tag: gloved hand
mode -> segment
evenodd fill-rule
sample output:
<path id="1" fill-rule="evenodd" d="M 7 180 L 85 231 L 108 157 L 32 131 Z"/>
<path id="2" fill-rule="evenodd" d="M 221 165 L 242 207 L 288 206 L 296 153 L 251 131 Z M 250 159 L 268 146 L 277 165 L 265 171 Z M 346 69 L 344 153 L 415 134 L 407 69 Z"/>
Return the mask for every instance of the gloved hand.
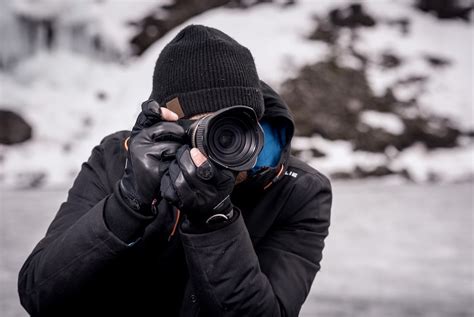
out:
<path id="1" fill-rule="evenodd" d="M 151 100 L 144 101 L 141 106 L 142 110 L 138 116 L 136 121 L 132 129 L 131 134 L 131 138 L 138 134 L 143 129 L 150 127 L 159 122 L 164 121 L 178 121 L 178 115 L 166 108 L 160 107 L 158 103 L 154 100 L 150 99 Z"/>
<path id="2" fill-rule="evenodd" d="M 175 159 L 176 151 L 185 141 L 185 131 L 181 126 L 174 122 L 161 121 L 136 133 L 131 138 L 129 143 L 128 152 L 124 175 L 120 181 L 120 191 L 125 202 L 133 209 L 139 212 L 147 214 L 151 212 L 151 204 L 154 199 L 161 200 L 159 188 L 162 176 L 168 168 L 171 161 Z M 166 108 L 160 108 L 154 100 L 151 105 L 154 109 L 154 112 L 164 120 L 176 120 L 177 116 Z"/>
<path id="3" fill-rule="evenodd" d="M 230 199 L 230 195 L 234 187 L 235 181 L 235 176 L 231 171 L 220 168 L 213 164 L 208 160 L 195 148 L 190 151 L 189 145 L 184 145 L 177 150 L 176 159 L 170 165 L 168 170 L 163 177 L 161 181 L 161 193 L 162 197 L 182 211 L 187 217 L 190 222 L 201 225 L 201 224 L 210 223 L 215 219 L 222 218 L 228 218 L 232 211 L 233 207 Z M 192 158 L 200 157 L 205 158 L 199 162 Z"/>

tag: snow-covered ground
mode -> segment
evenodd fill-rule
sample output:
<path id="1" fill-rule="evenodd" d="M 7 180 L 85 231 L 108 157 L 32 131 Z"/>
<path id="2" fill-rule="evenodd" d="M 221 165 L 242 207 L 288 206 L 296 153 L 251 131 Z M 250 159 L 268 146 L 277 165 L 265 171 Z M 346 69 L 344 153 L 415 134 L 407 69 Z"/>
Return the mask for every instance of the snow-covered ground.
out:
<path id="1" fill-rule="evenodd" d="M 287 7 L 264 4 L 245 10 L 222 8 L 211 10 L 190 20 L 174 29 L 157 42 L 139 58 L 128 57 L 126 43 L 134 30 L 127 22 L 155 7 L 156 1 L 119 1 L 81 2 L 48 0 L 50 13 L 44 7 L 39 11 L 22 0 L 11 9 L 24 14 L 53 14 L 56 9 L 76 17 L 69 20 L 85 22 L 93 31 L 105 35 L 111 50 L 118 52 L 119 59 L 108 59 L 103 55 L 77 50 L 65 40 L 51 50 L 41 49 L 31 56 L 26 55 L 15 67 L 0 72 L 0 107 L 20 113 L 33 127 L 33 139 L 23 144 L 8 147 L 0 145 L 1 161 L 0 182 L 7 187 L 24 187 L 36 181 L 44 185 L 68 185 L 92 149 L 106 135 L 118 130 L 129 129 L 133 124 L 141 102 L 149 96 L 154 63 L 164 45 L 171 40 L 182 27 L 189 24 L 203 24 L 221 29 L 249 48 L 253 52 L 260 77 L 277 89 L 287 79 L 295 76 L 301 66 L 324 59 L 329 53 L 329 47 L 325 42 L 307 40 L 307 36 L 315 27 L 314 14 L 325 15 L 329 9 L 350 2 L 346 0 L 328 1 L 299 0 L 297 5 Z M 432 16 L 415 10 L 408 5 L 408 1 L 373 0 L 363 2 L 367 11 L 388 20 L 404 16 L 411 20 L 411 32 L 404 36 L 386 23 L 379 23 L 374 27 L 361 30 L 357 48 L 370 57 L 388 49 L 403 57 L 403 65 L 393 70 L 384 70 L 374 65 L 367 69 L 372 90 L 380 94 L 396 80 L 413 74 L 426 76 L 430 79 L 422 86 L 395 90 L 396 96 L 404 101 L 419 93 L 423 112 L 445 114 L 464 129 L 473 129 L 473 72 L 472 49 L 474 32 L 472 25 L 459 21 L 440 21 Z M 399 170 L 405 169 L 413 172 L 416 181 L 430 180 L 433 173 L 440 179 L 449 181 L 472 178 L 474 171 L 474 146 L 469 138 L 462 147 L 427 152 L 422 146 L 414 146 L 400 153 L 395 151 L 379 154 L 352 151 L 351 145 L 344 141 L 330 141 L 315 137 L 307 139 L 296 139 L 295 146 L 300 149 L 315 142 L 323 147 L 329 155 L 323 158 L 307 158 L 315 167 L 329 174 L 362 165 L 375 166 L 383 162 Z M 363 115 L 364 123 L 399 133 L 404 128 L 396 118 L 371 112 Z M 430 54 L 440 55 L 450 62 L 448 66 L 437 69 L 428 67 L 423 57 Z M 12 54 L 2 44 L 1 54 Z M 13 18 L 4 9 L 1 17 Z M 68 19 L 62 20 L 67 31 Z M 1 33 L 3 40 L 7 33 Z"/>
<path id="2" fill-rule="evenodd" d="M 417 184 L 391 185 L 366 182 L 333 183 L 334 200 L 330 233 L 327 239 L 320 270 L 301 312 L 300 316 L 378 317 L 383 316 L 397 317 L 414 316 L 424 317 L 471 316 L 474 312 L 474 270 L 474 241 L 472 237 L 473 216 L 472 183 L 441 185 L 421 185 Z M 0 311 L 1 317 L 17 317 L 26 316 L 26 312 L 21 308 L 16 289 L 17 278 L 19 270 L 36 243 L 44 236 L 46 229 L 66 195 L 66 187 L 59 190 L 44 189 L 34 190 L 7 190 L 0 193 L 3 197 L 0 212 Z"/>

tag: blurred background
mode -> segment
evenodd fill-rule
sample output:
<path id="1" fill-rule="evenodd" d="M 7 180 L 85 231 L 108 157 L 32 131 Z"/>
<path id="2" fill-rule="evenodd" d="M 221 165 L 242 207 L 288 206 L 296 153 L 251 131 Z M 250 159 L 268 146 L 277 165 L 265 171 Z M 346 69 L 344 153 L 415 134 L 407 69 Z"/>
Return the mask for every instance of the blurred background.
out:
<path id="1" fill-rule="evenodd" d="M 277 90 L 289 105 L 296 118 L 297 134 L 293 141 L 293 153 L 331 178 L 334 192 L 333 217 L 322 266 L 300 316 L 474 316 L 474 197 L 473 2 L 468 0 L 379 0 L 363 1 L 341 0 L 127 0 L 0 0 L 0 316 L 25 316 L 16 293 L 16 280 L 20 266 L 45 232 L 92 147 L 105 136 L 116 131 L 131 128 L 140 109 L 140 103 L 150 95 L 153 67 L 161 49 L 187 24 L 202 24 L 220 29 L 250 49 L 254 56 L 260 77 Z"/>

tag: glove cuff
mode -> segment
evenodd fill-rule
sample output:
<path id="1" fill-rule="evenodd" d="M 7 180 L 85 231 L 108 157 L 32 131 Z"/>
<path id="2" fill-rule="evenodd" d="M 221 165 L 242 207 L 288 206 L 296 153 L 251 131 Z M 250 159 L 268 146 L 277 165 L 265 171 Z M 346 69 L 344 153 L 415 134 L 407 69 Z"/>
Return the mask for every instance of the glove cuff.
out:
<path id="1" fill-rule="evenodd" d="M 122 198 L 123 202 L 129 207 L 136 212 L 145 216 L 154 216 L 156 213 L 156 211 L 152 204 L 143 204 L 137 199 L 135 195 L 127 190 L 123 183 L 123 179 L 119 181 L 118 190 L 118 192 Z"/>
<path id="2" fill-rule="evenodd" d="M 208 225 L 224 223 L 229 221 L 233 216 L 233 208 L 231 208 L 229 212 L 227 214 L 219 213 L 211 215 L 205 222 Z"/>
<path id="3" fill-rule="evenodd" d="M 212 232 L 228 226 L 236 220 L 240 214 L 240 210 L 234 206 L 226 215 L 229 219 L 224 221 L 205 223 L 207 222 L 191 222 L 188 217 L 181 225 L 181 230 L 186 233 L 198 234 Z"/>
<path id="4" fill-rule="evenodd" d="M 104 214 L 104 219 L 110 231 L 112 231 L 118 238 L 127 243 L 134 241 L 142 235 L 146 227 L 154 220 L 155 216 L 147 216 L 132 209 L 124 199 L 123 195 L 120 191 L 119 184 L 115 185 L 113 194 L 108 198 Z"/>

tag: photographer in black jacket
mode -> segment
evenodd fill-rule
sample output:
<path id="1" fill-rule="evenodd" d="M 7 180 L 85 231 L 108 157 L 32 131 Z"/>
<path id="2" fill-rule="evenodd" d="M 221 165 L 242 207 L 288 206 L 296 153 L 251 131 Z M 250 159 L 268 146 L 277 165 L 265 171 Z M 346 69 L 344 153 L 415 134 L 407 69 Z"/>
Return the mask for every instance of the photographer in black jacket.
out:
<path id="1" fill-rule="evenodd" d="M 331 191 L 329 180 L 317 171 L 290 155 L 290 144 L 294 128 L 292 118 L 286 105 L 270 87 L 259 80 L 250 52 L 227 35 L 215 29 L 195 25 L 184 28 L 163 50 L 156 63 L 150 100 L 143 103 L 141 112 L 132 131 L 117 132 L 103 139 L 85 163 L 46 234 L 26 261 L 19 274 L 19 292 L 22 305 L 32 316 L 297 316 L 319 268 L 330 219 Z M 238 174 L 217 164 L 187 142 L 186 128 L 177 123 L 178 118 L 195 118 L 237 105 L 243 105 L 252 108 L 265 134 L 264 146 L 254 167 Z"/>

